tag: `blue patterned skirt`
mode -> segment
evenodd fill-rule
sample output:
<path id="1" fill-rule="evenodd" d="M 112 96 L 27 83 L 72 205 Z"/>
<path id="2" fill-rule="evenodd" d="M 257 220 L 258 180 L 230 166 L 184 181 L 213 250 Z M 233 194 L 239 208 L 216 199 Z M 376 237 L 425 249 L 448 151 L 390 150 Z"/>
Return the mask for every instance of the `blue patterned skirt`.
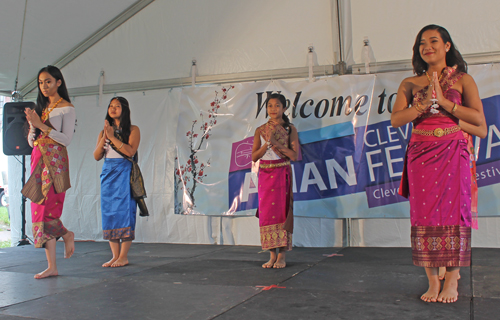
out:
<path id="1" fill-rule="evenodd" d="M 106 240 L 135 240 L 136 207 L 136 201 L 132 196 L 130 184 L 130 177 L 132 165 L 129 160 L 121 158 L 106 158 L 102 170 L 100 177 L 101 181 L 101 210 L 102 216 L 103 238 Z"/>

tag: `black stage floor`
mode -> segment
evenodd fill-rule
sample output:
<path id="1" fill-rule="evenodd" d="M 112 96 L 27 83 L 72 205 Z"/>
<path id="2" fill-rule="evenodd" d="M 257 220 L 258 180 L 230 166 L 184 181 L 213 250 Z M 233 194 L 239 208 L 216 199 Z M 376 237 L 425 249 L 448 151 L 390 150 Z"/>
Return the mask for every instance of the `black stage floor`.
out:
<path id="1" fill-rule="evenodd" d="M 260 247 L 133 243 L 129 257 L 130 265 L 120 268 L 104 268 L 100 265 L 110 258 L 110 250 L 107 242 L 77 242 L 75 255 L 70 259 L 62 259 L 63 244 L 58 242 L 58 262 L 59 276 L 35 281 L 32 276 L 46 268 L 45 251 L 28 246 L 0 249 L 0 319 L 16 320 L 25 319 L 218 319 L 420 319 L 500 319 L 500 249 L 473 248 L 472 268 L 462 268 L 459 284 L 459 301 L 453 304 L 426 303 L 419 300 L 419 296 L 428 288 L 424 269 L 412 265 L 410 248 L 295 248 L 287 254 L 288 266 L 284 269 L 262 269 L 261 264 L 267 260 L 269 253 L 260 251 Z"/>

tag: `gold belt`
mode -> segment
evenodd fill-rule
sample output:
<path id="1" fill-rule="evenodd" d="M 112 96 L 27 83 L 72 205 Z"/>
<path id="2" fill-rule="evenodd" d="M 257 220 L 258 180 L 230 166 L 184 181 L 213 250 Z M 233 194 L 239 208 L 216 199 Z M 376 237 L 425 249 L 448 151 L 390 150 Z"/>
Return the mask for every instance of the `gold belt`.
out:
<path id="1" fill-rule="evenodd" d="M 287 162 L 271 163 L 266 164 L 262 163 L 258 166 L 261 168 L 267 169 L 265 168 L 273 168 L 285 166 L 290 165 L 290 161 L 285 161 Z"/>
<path id="2" fill-rule="evenodd" d="M 39 142 L 39 140 L 45 140 L 50 139 L 51 141 L 48 142 L 54 143 L 55 141 L 52 140 L 53 139 L 48 138 L 47 134 L 46 136 L 42 136 L 37 139 L 33 142 L 34 146 L 38 146 Z"/>
<path id="3" fill-rule="evenodd" d="M 456 125 L 454 126 L 443 129 L 441 128 L 437 128 L 433 130 L 429 130 L 413 129 L 411 133 L 426 136 L 431 136 L 440 137 L 454 133 L 461 131 L 461 130 L 460 126 Z"/>

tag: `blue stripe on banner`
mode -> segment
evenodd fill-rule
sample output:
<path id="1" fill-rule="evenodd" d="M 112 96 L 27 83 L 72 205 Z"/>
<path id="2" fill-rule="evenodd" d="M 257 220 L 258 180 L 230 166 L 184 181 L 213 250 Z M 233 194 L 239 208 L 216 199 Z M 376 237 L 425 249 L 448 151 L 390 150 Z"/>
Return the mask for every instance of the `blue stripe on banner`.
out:
<path id="1" fill-rule="evenodd" d="M 315 142 L 337 138 L 355 134 L 352 122 L 345 122 L 320 128 L 301 132 L 298 133 L 299 139 L 301 144 L 305 144 Z"/>

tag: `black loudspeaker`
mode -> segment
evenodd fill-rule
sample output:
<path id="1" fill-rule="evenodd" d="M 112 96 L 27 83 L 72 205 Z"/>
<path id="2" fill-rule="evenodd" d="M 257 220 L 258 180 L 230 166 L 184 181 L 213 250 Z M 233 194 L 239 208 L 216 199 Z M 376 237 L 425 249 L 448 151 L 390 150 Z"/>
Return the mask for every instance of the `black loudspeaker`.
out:
<path id="1" fill-rule="evenodd" d="M 34 108 L 35 104 L 32 102 L 11 102 L 4 104 L 3 113 L 3 153 L 6 155 L 31 155 L 32 150 L 27 141 L 24 124 L 26 123 L 26 117 L 24 112 L 25 108 Z"/>

